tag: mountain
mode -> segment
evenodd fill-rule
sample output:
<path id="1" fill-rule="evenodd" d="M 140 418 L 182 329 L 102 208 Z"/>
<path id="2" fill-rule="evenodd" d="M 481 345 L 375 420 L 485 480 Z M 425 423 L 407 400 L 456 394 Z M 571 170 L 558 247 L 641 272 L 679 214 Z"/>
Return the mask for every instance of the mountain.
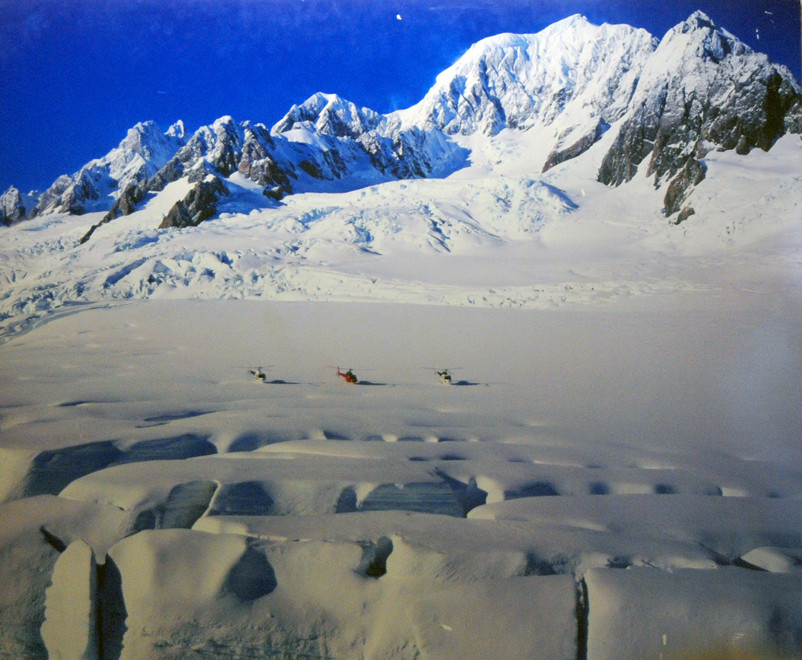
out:
<path id="1" fill-rule="evenodd" d="M 492 136 L 507 128 L 523 130 L 555 124 L 565 128 L 576 128 L 580 123 L 612 124 L 626 112 L 638 81 L 640 71 L 658 43 L 647 31 L 624 25 L 592 25 L 582 16 L 574 15 L 532 35 L 505 34 L 485 39 L 472 46 L 462 58 L 438 77 L 435 84 L 418 105 L 395 114 L 402 124 L 437 128 L 450 135 L 480 132 Z"/>
<path id="2" fill-rule="evenodd" d="M 105 156 L 87 163 L 75 175 L 61 175 L 48 190 L 41 195 L 31 212 L 33 216 L 51 213 L 64 213 L 81 214 L 86 212 L 107 209 L 112 201 L 129 186 L 147 179 L 159 170 L 183 143 L 185 130 L 182 122 L 177 122 L 163 134 L 153 122 L 149 121 L 138 124 L 129 130 L 122 142 Z"/>
<path id="3" fill-rule="evenodd" d="M 310 127 L 317 133 L 337 137 L 346 137 L 357 139 L 363 134 L 376 128 L 381 121 L 381 115 L 367 108 L 360 108 L 336 95 L 319 93 L 312 96 L 300 106 L 294 105 L 283 119 L 276 123 L 272 130 L 273 134 L 280 134 L 297 128 Z"/>
<path id="4" fill-rule="evenodd" d="M 26 210 L 19 190 L 12 186 L 0 196 L 0 217 L 5 225 L 10 225 L 26 218 Z"/>
<path id="5" fill-rule="evenodd" d="M 697 11 L 687 20 L 669 31 L 644 66 L 629 110 L 618 130 L 617 138 L 602 163 L 598 180 L 615 186 L 629 180 L 648 156 L 647 173 L 654 178 L 656 187 L 668 182 L 665 198 L 665 213 L 670 216 L 679 210 L 690 189 L 702 179 L 705 173 L 704 156 L 712 150 L 735 150 L 744 155 L 754 148 L 769 150 L 777 138 L 787 132 L 800 133 L 802 129 L 802 107 L 800 103 L 800 87 L 786 67 L 772 65 L 767 56 L 755 52 L 727 31 L 719 27 L 702 12 Z"/>
<path id="6" fill-rule="evenodd" d="M 694 212 L 683 203 L 705 176 L 704 156 L 712 150 L 768 150 L 782 134 L 802 132 L 801 88 L 788 70 L 751 49 L 699 11 L 658 40 L 641 29 L 625 25 L 593 25 L 577 14 L 534 34 L 504 34 L 482 40 L 442 74 L 422 100 L 413 107 L 383 116 L 332 94 L 316 94 L 292 108 L 272 127 L 223 117 L 187 138 L 180 122 L 162 134 L 151 121 L 134 126 L 117 148 L 70 176 L 62 176 L 32 204 L 11 189 L 1 198 L 0 219 L 5 225 L 42 214 L 108 211 L 101 224 L 132 213 L 148 198 L 181 178 L 197 185 L 210 176 L 223 180 L 237 173 L 261 187 L 265 196 L 274 201 L 299 192 L 345 191 L 393 180 L 446 176 L 467 166 L 478 148 L 477 135 L 487 144 L 511 130 L 523 140 L 534 134 L 544 157 L 529 164 L 534 172 L 544 172 L 578 158 L 603 141 L 597 180 L 615 187 L 630 181 L 643 166 L 657 188 L 664 190 L 663 212 L 677 223 Z M 193 203 L 211 197 L 194 192 Z M 193 216 L 214 217 L 206 211 Z"/>
<path id="7" fill-rule="evenodd" d="M 387 132 L 379 114 L 332 95 L 316 94 L 300 106 L 296 106 L 269 131 L 264 124 L 238 123 L 230 116 L 221 117 L 210 126 L 201 127 L 151 177 L 134 180 L 124 189 L 100 224 L 105 224 L 120 216 L 130 214 L 147 194 L 160 191 L 168 184 L 186 177 L 189 182 L 200 186 L 207 177 L 229 177 L 236 172 L 262 187 L 264 196 L 276 201 L 291 193 L 331 190 L 343 191 L 391 180 L 444 175 L 464 165 L 465 151 L 438 131 L 426 131 L 413 127 Z M 192 199 L 181 201 L 184 207 L 197 205 L 200 198 L 213 205 L 222 193 L 210 195 L 193 188 Z M 209 210 L 196 210 L 191 216 L 210 218 Z M 83 239 L 85 243 L 98 225 L 94 225 Z M 220 184 L 213 187 L 220 192 Z"/>

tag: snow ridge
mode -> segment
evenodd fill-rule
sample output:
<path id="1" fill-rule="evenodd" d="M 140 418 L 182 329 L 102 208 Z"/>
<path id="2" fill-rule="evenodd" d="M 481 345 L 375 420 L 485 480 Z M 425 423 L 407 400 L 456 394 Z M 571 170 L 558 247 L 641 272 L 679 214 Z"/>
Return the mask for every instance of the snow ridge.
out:
<path id="1" fill-rule="evenodd" d="M 183 143 L 185 129 L 182 122 L 177 122 L 163 134 L 152 121 L 139 123 L 129 130 L 126 136 L 118 146 L 103 157 L 89 162 L 72 176 L 63 175 L 40 197 L 33 211 L 34 215 L 69 212 L 75 214 L 107 209 L 120 193 L 128 187 L 153 176 L 167 161 Z"/>
<path id="2" fill-rule="evenodd" d="M 76 175 L 60 177 L 32 206 L 9 189 L 0 207 L 0 220 L 7 225 L 33 215 L 111 210 L 109 220 L 132 211 L 147 195 L 184 176 L 197 183 L 210 173 L 226 177 L 237 171 L 264 187 L 265 194 L 277 200 L 288 194 L 316 190 L 342 191 L 396 179 L 446 176 L 468 164 L 468 153 L 459 146 L 459 136 L 483 135 L 491 139 L 507 128 L 524 132 L 540 130 L 540 141 L 548 147 L 540 167 L 544 171 L 578 157 L 594 146 L 613 125 L 618 137 L 607 151 L 597 177 L 604 183 L 618 185 L 632 179 L 642 161 L 651 154 L 647 174 L 654 175 L 656 185 L 673 184 L 665 193 L 666 215 L 676 214 L 691 188 L 705 177 L 700 158 L 712 148 L 737 149 L 742 154 L 755 147 L 767 150 L 785 132 L 802 132 L 802 105 L 799 85 L 785 67 L 775 66 L 698 10 L 659 40 L 645 31 L 626 25 L 593 25 L 582 15 L 573 15 L 535 34 L 502 34 L 477 42 L 453 66 L 442 72 L 429 92 L 416 106 L 383 116 L 332 94 L 318 93 L 293 108 L 269 130 L 263 124 L 239 123 L 227 116 L 197 130 L 188 141 L 181 121 L 162 134 L 151 121 L 136 125 L 116 149 L 86 165 Z"/>
<path id="3" fill-rule="evenodd" d="M 657 41 L 644 30 L 625 25 L 592 25 L 583 16 L 574 15 L 532 35 L 505 34 L 483 40 L 472 46 L 462 58 L 438 77 L 434 86 L 419 104 L 395 114 L 403 125 L 433 125 L 448 134 L 467 134 L 478 132 L 493 136 L 505 127 L 526 130 L 538 125 L 551 125 L 560 114 L 577 119 L 582 115 L 598 115 L 600 122 L 613 123 L 627 109 L 644 62 L 654 51 Z"/>

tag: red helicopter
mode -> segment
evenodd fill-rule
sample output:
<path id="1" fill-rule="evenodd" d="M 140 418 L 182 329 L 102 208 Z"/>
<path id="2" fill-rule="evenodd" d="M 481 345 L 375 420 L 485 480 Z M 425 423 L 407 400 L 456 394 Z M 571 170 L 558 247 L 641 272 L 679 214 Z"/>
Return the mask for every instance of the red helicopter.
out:
<path id="1" fill-rule="evenodd" d="M 339 367 L 337 367 L 337 376 L 342 378 L 346 383 L 357 384 L 358 382 L 357 377 L 350 367 L 346 372 L 341 371 Z"/>

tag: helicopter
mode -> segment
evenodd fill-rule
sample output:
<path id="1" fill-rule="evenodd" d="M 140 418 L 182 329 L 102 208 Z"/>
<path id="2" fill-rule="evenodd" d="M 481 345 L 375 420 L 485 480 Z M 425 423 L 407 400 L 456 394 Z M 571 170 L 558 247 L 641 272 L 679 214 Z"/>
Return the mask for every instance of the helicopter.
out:
<path id="1" fill-rule="evenodd" d="M 357 376 L 355 374 L 350 368 L 344 372 L 340 370 L 340 367 L 337 367 L 337 376 L 343 378 L 344 382 L 353 384 L 357 384 L 358 382 Z"/>
<path id="2" fill-rule="evenodd" d="M 445 368 L 435 368 L 427 367 L 427 369 L 431 369 L 440 379 L 443 384 L 451 385 L 453 383 L 451 374 L 449 369 Z"/>
<path id="3" fill-rule="evenodd" d="M 255 368 L 249 367 L 248 372 L 253 376 L 255 380 L 261 383 L 266 383 L 266 376 L 265 372 L 261 366 Z"/>
<path id="4" fill-rule="evenodd" d="M 442 382 L 449 385 L 452 384 L 452 377 L 447 368 L 441 370 L 435 369 L 435 373 L 439 376 Z"/>

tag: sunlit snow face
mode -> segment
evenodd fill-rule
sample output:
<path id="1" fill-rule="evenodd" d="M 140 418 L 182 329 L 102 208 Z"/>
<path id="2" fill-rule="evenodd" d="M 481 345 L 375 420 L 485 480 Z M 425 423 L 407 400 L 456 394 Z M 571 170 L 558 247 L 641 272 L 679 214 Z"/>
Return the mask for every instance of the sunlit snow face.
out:
<path id="1" fill-rule="evenodd" d="M 799 14 L 792 1 L 768 0 L 735 8 L 723 0 L 599 4 L 593 0 L 428 3 L 421 0 L 396 5 L 356 0 L 338 3 L 286 0 L 266 4 L 252 0 L 217 3 L 205 1 L 175 3 L 167 7 L 152 0 L 135 3 L 77 1 L 66 4 L 49 0 L 43 3 L 2 3 L 0 10 L 0 40 L 5 44 L 0 62 L 4 83 L 3 119 L 8 135 L 26 135 L 25 140 L 0 141 L 0 192 L 13 185 L 21 190 L 44 189 L 61 174 L 75 171 L 82 163 L 109 151 L 132 125 L 150 119 L 165 127 L 182 118 L 191 131 L 225 114 L 270 125 L 294 105 L 318 91 L 335 93 L 380 113 L 408 107 L 422 98 L 439 72 L 449 66 L 476 41 L 502 32 L 533 33 L 574 13 L 585 14 L 593 23 L 626 23 L 645 28 L 658 38 L 696 9 L 703 9 L 756 49 L 769 50 L 774 60 L 790 64 L 799 77 Z M 54 112 L 53 97 L 58 98 L 58 110 Z M 31 125 L 48 128 L 30 131 Z"/>

